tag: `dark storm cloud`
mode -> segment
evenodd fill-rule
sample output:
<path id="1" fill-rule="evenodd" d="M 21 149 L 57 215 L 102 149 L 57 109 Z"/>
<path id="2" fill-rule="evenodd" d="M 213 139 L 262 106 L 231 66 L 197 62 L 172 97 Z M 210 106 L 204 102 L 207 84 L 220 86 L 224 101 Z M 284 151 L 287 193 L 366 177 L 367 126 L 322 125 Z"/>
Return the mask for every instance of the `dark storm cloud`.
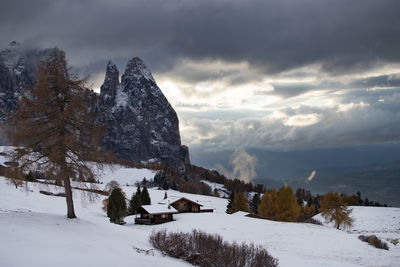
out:
<path id="1" fill-rule="evenodd" d="M 368 90 L 391 89 L 396 89 L 400 88 L 400 76 L 384 75 L 375 76 L 359 79 L 353 79 L 353 81 L 346 83 L 340 82 L 340 80 L 336 81 L 323 81 L 316 83 L 310 83 L 303 82 L 293 83 L 270 83 L 274 88 L 274 92 L 266 92 L 265 95 L 278 95 L 287 98 L 298 96 L 304 93 L 315 90 L 325 90 L 329 91 L 336 90 L 341 90 L 345 89 L 350 90 L 356 90 L 354 93 L 358 94 L 358 96 L 365 96 L 369 95 Z M 346 95 L 350 97 L 353 93 L 349 92 Z M 364 90 L 358 90 L 360 89 L 366 89 Z"/>
<path id="2" fill-rule="evenodd" d="M 285 149 L 289 150 L 296 149 L 323 148 L 395 142 L 400 141 L 400 111 L 398 107 L 400 103 L 400 89 L 388 91 L 382 96 L 381 92 L 371 92 L 367 96 L 363 94 L 347 95 L 341 104 L 327 108 L 312 107 L 304 105 L 294 108 L 287 107 L 279 110 L 283 117 L 274 117 L 272 113 L 263 117 L 248 117 L 237 119 L 216 120 L 203 118 L 190 117 L 186 122 L 191 126 L 198 129 L 199 135 L 193 136 L 196 144 L 203 148 L 226 149 L 239 146 L 272 149 Z M 309 119 L 313 117 L 320 118 L 310 125 L 303 126 L 290 124 L 289 121 L 298 119 L 302 117 Z M 383 98 L 383 102 L 377 101 Z M 188 138 L 187 142 L 193 141 Z"/>
<path id="3" fill-rule="evenodd" d="M 228 62 L 247 61 L 253 66 L 270 73 L 289 69 L 313 63 L 321 63 L 324 70 L 332 74 L 363 70 L 372 67 L 378 62 L 400 62 L 400 17 L 398 13 L 400 2 L 396 0 L 377 1 L 373 0 L 353 1 L 338 0 L 334 1 L 321 0 L 239 1 L 217 1 L 213 0 L 191 1 L 174 0 L 168 1 L 124 1 L 11 1 L 2 1 L 0 13 L 0 33 L 2 46 L 12 39 L 47 45 L 57 45 L 67 50 L 74 64 L 82 66 L 90 65 L 95 71 L 102 70 L 105 60 L 113 56 L 121 61 L 135 55 L 143 57 L 154 70 L 163 72 L 172 67 L 179 58 L 200 59 L 221 59 Z"/>
<path id="4" fill-rule="evenodd" d="M 271 147 L 281 147 L 294 148 L 298 146 L 311 147 L 395 141 L 400 141 L 400 75 L 373 71 L 384 66 L 389 69 L 389 63 L 400 63 L 400 0 L 278 0 L 274 1 L 256 0 L 206 0 L 196 1 L 182 0 L 110 1 L 106 0 L 66 1 L 40 0 L 36 1 L 2 0 L 0 11 L 0 47 L 4 47 L 13 39 L 30 46 L 49 47 L 56 46 L 66 50 L 70 63 L 84 74 L 103 72 L 108 59 L 114 59 L 122 73 L 128 60 L 135 55 L 141 57 L 155 74 L 185 84 L 181 95 L 211 98 L 232 86 L 260 83 L 267 77 L 274 89 L 255 87 L 253 92 L 261 98 L 273 95 L 282 97 L 283 101 L 265 105 L 263 111 L 241 110 L 236 107 L 221 108 L 226 102 L 220 104 L 213 110 L 205 104 L 187 103 L 181 99 L 177 106 L 182 125 L 186 127 L 182 136 L 186 143 L 229 148 L 236 146 Z M 311 107 L 299 101 L 307 101 L 305 93 L 323 89 L 323 94 L 314 97 L 314 103 L 330 98 L 333 104 L 329 106 Z M 214 90 L 196 91 L 196 84 L 203 81 L 224 84 Z M 180 112 L 179 108 L 205 109 L 200 112 Z M 243 90 L 253 90 L 251 86 L 245 86 Z M 273 110 L 282 115 L 274 117 Z M 366 76 L 366 70 L 371 77 L 357 78 Z M 309 66 L 316 67 L 310 71 Z"/>

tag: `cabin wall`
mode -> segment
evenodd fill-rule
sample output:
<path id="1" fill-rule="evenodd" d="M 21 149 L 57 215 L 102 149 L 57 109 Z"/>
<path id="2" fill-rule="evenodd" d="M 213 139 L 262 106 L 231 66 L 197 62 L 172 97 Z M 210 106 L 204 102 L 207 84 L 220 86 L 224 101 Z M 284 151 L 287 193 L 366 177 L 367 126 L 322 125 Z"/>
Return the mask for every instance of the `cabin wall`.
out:
<path id="1" fill-rule="evenodd" d="M 158 224 L 167 222 L 173 220 L 173 215 L 172 213 L 162 214 L 158 214 L 154 215 L 150 214 L 142 213 L 140 215 L 140 219 L 143 219 L 150 220 L 150 224 Z"/>
<path id="2" fill-rule="evenodd" d="M 200 210 L 200 205 L 184 199 L 182 199 L 173 203 L 172 206 L 180 212 L 199 212 Z"/>

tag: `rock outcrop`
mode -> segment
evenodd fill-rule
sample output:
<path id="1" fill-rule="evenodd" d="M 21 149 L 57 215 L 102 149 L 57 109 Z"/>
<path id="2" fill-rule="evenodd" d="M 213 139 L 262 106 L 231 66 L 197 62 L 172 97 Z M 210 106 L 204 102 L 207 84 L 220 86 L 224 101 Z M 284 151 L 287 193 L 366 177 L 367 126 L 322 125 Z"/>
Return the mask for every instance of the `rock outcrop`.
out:
<path id="1" fill-rule="evenodd" d="M 187 147 L 181 145 L 179 129 L 179 121 L 176 113 L 156 83 L 151 73 L 140 58 L 135 57 L 128 62 L 126 69 L 119 82 L 119 72 L 116 66 L 110 61 L 107 66 L 105 79 L 101 89 L 97 107 L 98 119 L 99 123 L 109 127 L 106 135 L 103 140 L 104 147 L 108 150 L 114 150 L 118 157 L 125 158 L 135 161 L 160 162 L 167 162 L 176 166 L 185 165 L 189 164 L 188 151 Z"/>

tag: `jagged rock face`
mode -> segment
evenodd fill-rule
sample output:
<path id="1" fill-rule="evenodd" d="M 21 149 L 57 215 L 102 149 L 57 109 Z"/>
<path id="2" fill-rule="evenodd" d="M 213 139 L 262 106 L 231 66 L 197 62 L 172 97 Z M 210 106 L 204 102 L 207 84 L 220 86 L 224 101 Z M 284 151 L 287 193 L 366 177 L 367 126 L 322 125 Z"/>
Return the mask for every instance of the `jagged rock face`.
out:
<path id="1" fill-rule="evenodd" d="M 185 165 L 189 164 L 188 152 L 187 147 L 181 145 L 178 118 L 174 110 L 157 85 L 151 73 L 144 64 L 142 60 L 138 58 L 133 58 L 128 63 L 125 72 L 122 76 L 121 83 L 119 80 L 117 67 L 110 61 L 107 67 L 105 80 L 101 88 L 97 109 L 99 113 L 98 119 L 101 124 L 108 126 L 108 130 L 103 140 L 104 147 L 108 150 L 114 150 L 117 156 L 130 159 L 134 161 L 156 161 L 167 162 L 174 165 Z"/>
<path id="2" fill-rule="evenodd" d="M 88 107 L 94 111 L 96 120 L 99 124 L 108 126 L 107 132 L 103 140 L 104 149 L 115 152 L 118 157 L 132 160 L 136 162 L 150 161 L 166 162 L 173 165 L 182 167 L 190 165 L 188 148 L 181 145 L 178 118 L 174 110 L 157 85 L 151 73 L 139 58 L 133 58 L 128 63 L 120 83 L 118 69 L 112 62 L 108 62 L 104 83 L 101 87 L 100 95 L 93 94 L 92 103 L 88 103 Z M 20 92 L 36 82 L 35 69 L 38 62 L 47 56 L 51 49 L 34 50 L 30 49 L 23 49 L 13 41 L 8 48 L 0 52 L 0 121 L 4 121 L 5 115 L 3 111 L 9 112 L 15 109 Z M 0 143 L 7 144 L 3 139 L 0 132 Z"/>
<path id="3" fill-rule="evenodd" d="M 44 50 L 32 49 L 26 50 L 21 48 L 19 44 L 15 42 L 11 42 L 8 48 L 0 52 L 0 120 L 4 121 L 4 111 L 13 111 L 16 107 L 17 100 L 21 91 L 25 88 L 32 85 L 36 82 L 35 72 L 37 63 L 49 53 L 50 49 L 42 49 Z"/>

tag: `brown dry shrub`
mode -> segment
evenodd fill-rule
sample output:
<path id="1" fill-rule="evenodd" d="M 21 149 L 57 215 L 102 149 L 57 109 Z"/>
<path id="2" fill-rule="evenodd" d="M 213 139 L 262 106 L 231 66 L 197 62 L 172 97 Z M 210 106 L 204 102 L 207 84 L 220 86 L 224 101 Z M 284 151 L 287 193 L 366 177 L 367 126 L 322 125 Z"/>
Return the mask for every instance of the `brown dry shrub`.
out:
<path id="1" fill-rule="evenodd" d="M 375 247 L 376 248 L 382 249 L 389 250 L 388 245 L 384 242 L 379 239 L 376 235 L 372 235 L 368 236 L 360 235 L 359 238 L 361 240 L 364 242 L 366 242 L 371 245 Z"/>
<path id="2" fill-rule="evenodd" d="M 157 232 L 153 232 L 150 238 L 150 243 L 157 249 L 169 256 L 182 259 L 196 266 L 213 267 L 225 266 L 240 267 L 244 266 L 249 267 L 271 267 L 278 266 L 278 260 L 272 257 L 263 247 L 252 244 L 248 245 L 244 243 L 240 244 L 234 243 L 229 243 L 223 240 L 220 235 L 214 235 L 195 230 L 190 233 L 178 232 L 171 232 L 167 233 L 165 229 Z"/>
<path id="3" fill-rule="evenodd" d="M 102 209 L 106 214 L 107 212 L 107 208 L 109 201 L 109 200 L 110 199 L 106 198 L 102 201 L 103 207 L 102 205 Z"/>

